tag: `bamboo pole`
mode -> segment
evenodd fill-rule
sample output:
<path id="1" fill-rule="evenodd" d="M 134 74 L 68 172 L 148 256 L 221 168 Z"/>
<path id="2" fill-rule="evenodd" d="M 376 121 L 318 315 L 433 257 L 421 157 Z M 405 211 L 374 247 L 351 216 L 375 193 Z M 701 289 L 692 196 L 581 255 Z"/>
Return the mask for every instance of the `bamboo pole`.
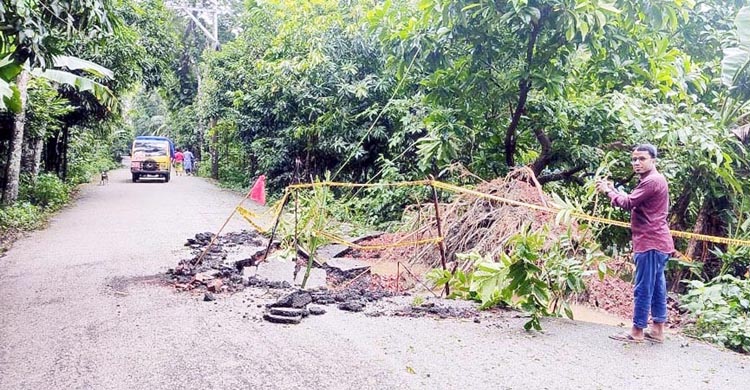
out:
<path id="1" fill-rule="evenodd" d="M 231 213 L 206 247 L 201 254 L 196 260 L 191 262 L 191 265 L 194 266 L 200 265 L 203 259 L 203 258 L 213 245 L 218 238 L 221 233 L 233 216 L 234 216 L 238 209 L 250 195 L 250 191 L 245 195 L 245 196 L 238 204 Z"/>

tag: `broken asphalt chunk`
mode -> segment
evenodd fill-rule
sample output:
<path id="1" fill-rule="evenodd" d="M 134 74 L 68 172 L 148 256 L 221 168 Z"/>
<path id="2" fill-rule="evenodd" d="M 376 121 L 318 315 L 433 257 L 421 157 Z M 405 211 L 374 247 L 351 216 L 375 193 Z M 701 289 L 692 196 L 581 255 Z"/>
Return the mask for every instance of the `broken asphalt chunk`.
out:
<path id="1" fill-rule="evenodd" d="M 326 313 L 326 312 L 325 308 L 318 306 L 310 306 L 309 305 L 308 310 L 311 315 L 321 315 Z"/>
<path id="2" fill-rule="evenodd" d="M 306 291 L 302 290 L 297 291 L 283 297 L 276 302 L 269 305 L 269 307 L 284 307 L 299 308 L 303 308 L 312 302 L 312 297 L 310 293 Z"/>
<path id="3" fill-rule="evenodd" d="M 265 320 L 273 323 L 288 324 L 299 324 L 302 318 L 302 316 L 287 317 L 285 316 L 276 315 L 268 313 L 266 313 L 262 316 Z"/>
<path id="4" fill-rule="evenodd" d="M 305 309 L 292 308 L 280 307 L 274 307 L 269 309 L 269 313 L 274 315 L 288 317 L 294 317 L 299 316 L 306 317 L 310 313 Z"/>
<path id="5" fill-rule="evenodd" d="M 331 258 L 325 261 L 328 267 L 334 268 L 342 272 L 361 271 L 370 268 L 370 264 L 364 261 L 356 259 L 350 258 Z"/>
<path id="6" fill-rule="evenodd" d="M 345 302 L 338 305 L 338 308 L 342 310 L 354 312 L 360 312 L 364 310 L 365 304 L 361 302 L 357 301 L 347 301 L 349 302 Z"/>

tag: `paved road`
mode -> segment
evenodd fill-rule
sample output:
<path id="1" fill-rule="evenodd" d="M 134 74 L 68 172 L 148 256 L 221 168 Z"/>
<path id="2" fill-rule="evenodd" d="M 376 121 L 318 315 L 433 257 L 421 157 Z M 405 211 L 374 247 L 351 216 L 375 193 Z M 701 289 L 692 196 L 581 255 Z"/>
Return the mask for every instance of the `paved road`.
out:
<path id="1" fill-rule="evenodd" d="M 270 299 L 262 290 L 250 290 L 209 303 L 194 295 L 177 292 L 149 280 L 188 256 L 182 245 L 186 238 L 198 232 L 216 230 L 240 199 L 237 194 L 218 189 L 199 177 L 174 177 L 171 183 L 130 183 L 127 170 L 112 171 L 109 185 L 84 187 L 78 200 L 54 218 L 48 228 L 20 240 L 0 262 L 0 389 L 392 389 L 396 388 L 431 389 L 622 389 L 645 388 L 676 389 L 743 389 L 750 383 L 750 358 L 675 336 L 664 345 L 622 345 L 605 338 L 618 328 L 565 320 L 545 320 L 546 333 L 525 333 L 521 327 L 524 320 L 511 314 L 485 315 L 481 322 L 368 316 L 343 312 L 331 307 L 326 315 L 310 318 L 295 326 L 271 325 L 258 320 L 261 309 L 256 306 Z M 240 230 L 247 226 L 237 218 L 227 230 Z"/>

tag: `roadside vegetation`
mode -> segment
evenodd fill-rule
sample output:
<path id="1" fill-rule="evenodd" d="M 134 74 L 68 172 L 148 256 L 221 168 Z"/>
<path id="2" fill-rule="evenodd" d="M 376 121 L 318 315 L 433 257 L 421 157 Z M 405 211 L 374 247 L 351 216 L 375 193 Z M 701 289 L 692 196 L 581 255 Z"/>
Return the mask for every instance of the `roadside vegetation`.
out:
<path id="1" fill-rule="evenodd" d="M 568 209 L 620 220 L 628 216 L 597 198 L 592 182 L 606 176 L 628 190 L 637 183 L 626 158 L 633 144 L 649 141 L 660 149 L 659 168 L 669 179 L 672 204 L 670 223 L 675 230 L 743 239 L 750 239 L 750 213 L 747 145 L 750 140 L 749 109 L 750 10 L 746 1 L 653 1 L 515 0 L 495 2 L 464 0 L 381 1 L 268 0 L 224 1 L 213 42 L 211 13 L 188 15 L 157 0 L 112 2 L 51 0 L 44 3 L 4 1 L 0 42 L 0 168 L 3 206 L 0 212 L 0 229 L 26 229 L 42 226 L 45 215 L 64 206 L 76 185 L 88 181 L 94 173 L 114 167 L 135 135 L 163 135 L 192 150 L 199 161 L 198 173 L 231 188 L 246 189 L 261 174 L 266 175 L 272 193 L 278 194 L 298 176 L 303 183 L 324 178 L 340 182 L 381 183 L 434 178 L 472 188 L 527 166 L 544 190 Z M 529 328 L 538 328 L 540 316 L 566 314 L 568 298 L 585 290 L 586 277 L 609 272 L 602 258 L 629 257 L 629 233 L 621 227 L 581 223 L 586 240 L 543 241 L 554 220 L 547 227 L 518 227 L 497 253 L 458 252 L 449 261 L 471 258 L 472 268 L 446 273 L 442 268 L 430 274 L 437 285 L 449 285 L 454 296 L 479 300 L 483 306 L 510 305 L 530 312 Z M 748 351 L 750 305 L 747 300 L 748 248 L 678 238 L 680 258 L 670 262 L 669 283 L 688 313 L 687 331 L 740 351 Z M 325 218 L 348 221 L 357 230 L 403 228 L 405 209 L 432 201 L 430 191 L 404 187 L 379 187 L 355 191 L 333 190 Z M 311 224 L 326 224 L 315 205 L 323 195 L 312 192 L 300 201 Z M 310 250 L 324 243 L 320 237 L 305 231 Z M 448 194 L 440 194 L 442 204 L 456 200 Z"/>

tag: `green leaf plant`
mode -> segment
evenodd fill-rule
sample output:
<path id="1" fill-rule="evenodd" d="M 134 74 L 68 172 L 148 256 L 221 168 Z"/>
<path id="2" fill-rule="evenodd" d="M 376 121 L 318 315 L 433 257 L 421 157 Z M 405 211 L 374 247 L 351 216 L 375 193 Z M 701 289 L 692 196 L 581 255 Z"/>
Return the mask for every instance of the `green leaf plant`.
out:
<path id="1" fill-rule="evenodd" d="M 682 297 L 682 307 L 688 310 L 688 316 L 694 321 L 687 327 L 686 331 L 702 339 L 720 344 L 739 352 L 750 353 L 750 280 L 745 280 L 729 275 L 722 275 L 706 283 L 699 281 L 688 281 L 690 291 Z"/>
<path id="2" fill-rule="evenodd" d="M 474 268 L 469 272 L 457 271 L 452 275 L 450 271 L 438 269 L 432 271 L 426 276 L 437 285 L 450 284 L 452 293 L 450 297 L 479 301 L 483 309 L 498 306 L 510 307 L 527 312 L 531 319 L 523 325 L 526 330 L 542 330 L 540 319 L 546 316 L 563 316 L 574 318 L 569 303 L 570 296 L 585 291 L 585 277 L 598 273 L 601 277 L 607 271 L 603 255 L 596 244 L 575 242 L 572 228 L 555 239 L 548 239 L 550 235 L 549 227 L 533 231 L 526 227 L 507 241 L 506 251 L 495 260 L 476 253 L 458 255 L 460 261 L 473 260 Z"/>

